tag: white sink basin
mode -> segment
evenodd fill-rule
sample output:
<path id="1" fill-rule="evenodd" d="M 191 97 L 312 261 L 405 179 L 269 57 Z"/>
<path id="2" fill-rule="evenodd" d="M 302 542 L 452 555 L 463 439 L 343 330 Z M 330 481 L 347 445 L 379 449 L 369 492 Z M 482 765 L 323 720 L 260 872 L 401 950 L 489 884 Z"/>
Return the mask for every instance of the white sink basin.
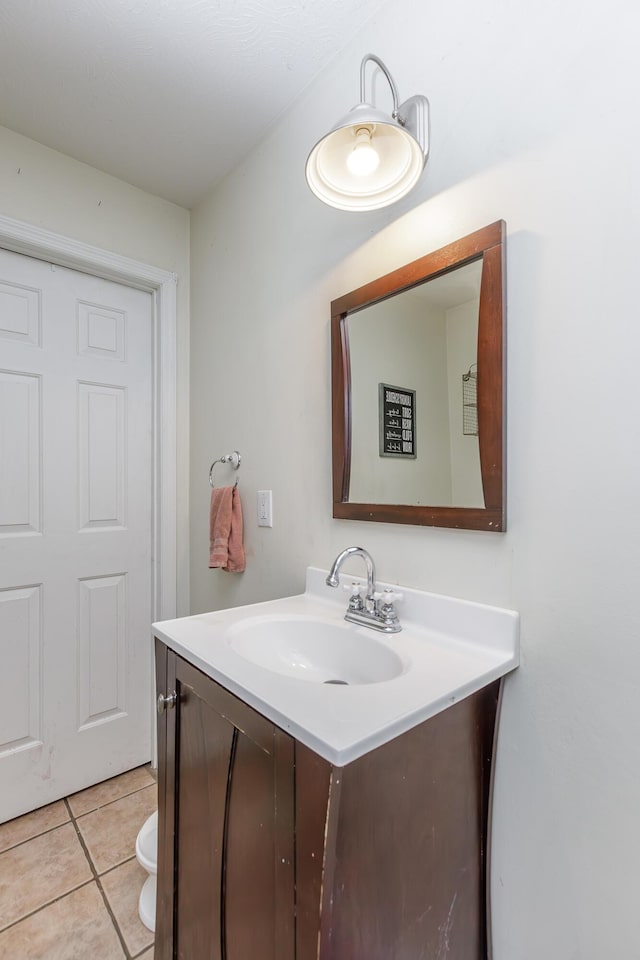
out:
<path id="1" fill-rule="evenodd" d="M 236 653 L 257 665 L 271 671 L 307 681 L 340 685 L 369 684 L 383 682 L 399 676 L 404 670 L 403 660 L 368 629 L 364 634 L 343 622 L 307 616 L 282 615 L 276 616 L 248 617 L 228 629 L 225 639 Z"/>
<path id="2" fill-rule="evenodd" d="M 403 631 L 388 636 L 344 620 L 346 601 L 343 593 L 326 586 L 326 570 L 308 568 L 305 594 L 154 624 L 154 634 L 166 642 L 169 647 L 268 719 L 338 767 L 349 763 L 508 673 L 518 665 L 518 616 L 515 612 L 402 587 L 403 598 L 397 605 Z M 341 583 L 349 585 L 354 578 L 340 574 Z"/>

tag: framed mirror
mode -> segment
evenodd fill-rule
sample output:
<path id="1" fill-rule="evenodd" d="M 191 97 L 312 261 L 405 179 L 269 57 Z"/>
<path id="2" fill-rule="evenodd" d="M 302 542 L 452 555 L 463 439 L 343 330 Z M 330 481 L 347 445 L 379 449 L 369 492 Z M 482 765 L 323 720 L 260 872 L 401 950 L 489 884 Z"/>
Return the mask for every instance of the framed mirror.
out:
<path id="1" fill-rule="evenodd" d="M 498 531 L 505 531 L 505 343 L 504 290 L 505 222 L 498 221 L 340 297 L 331 304 L 333 471 L 333 516 L 337 518 Z"/>

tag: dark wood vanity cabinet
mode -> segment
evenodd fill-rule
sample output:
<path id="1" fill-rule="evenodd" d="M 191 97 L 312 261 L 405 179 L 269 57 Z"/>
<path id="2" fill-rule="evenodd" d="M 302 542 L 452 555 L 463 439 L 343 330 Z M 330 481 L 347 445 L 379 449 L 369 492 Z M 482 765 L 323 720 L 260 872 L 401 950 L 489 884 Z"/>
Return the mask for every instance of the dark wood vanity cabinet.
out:
<path id="1" fill-rule="evenodd" d="M 157 642 L 157 690 L 176 692 L 176 704 L 160 714 L 158 748 L 159 828 L 157 913 L 155 959 L 161 960 L 292 960 L 295 956 L 294 833 L 294 740 L 165 646 Z"/>
<path id="2" fill-rule="evenodd" d="M 337 768 L 297 741 L 156 640 L 157 691 L 176 695 L 176 703 L 159 716 L 159 831 L 156 960 L 414 960 L 426 957 L 456 960 L 484 960 L 487 956 L 485 863 L 493 744 L 500 680 L 346 766 Z"/>

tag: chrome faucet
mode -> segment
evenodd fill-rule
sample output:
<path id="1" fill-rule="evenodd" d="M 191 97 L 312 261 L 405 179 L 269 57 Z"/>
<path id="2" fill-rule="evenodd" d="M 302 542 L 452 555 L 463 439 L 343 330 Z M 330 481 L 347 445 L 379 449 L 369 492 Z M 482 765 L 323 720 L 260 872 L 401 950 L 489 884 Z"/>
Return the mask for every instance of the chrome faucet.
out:
<path id="1" fill-rule="evenodd" d="M 394 599 L 400 599 L 401 595 L 390 590 L 385 590 L 381 593 L 376 591 L 376 577 L 374 561 L 369 553 L 362 547 L 353 546 L 345 549 L 337 556 L 326 579 L 327 586 L 338 587 L 339 583 L 338 575 L 343 562 L 351 556 L 360 556 L 365 562 L 367 574 L 367 585 L 364 600 L 361 595 L 362 586 L 354 581 L 351 586 L 351 594 L 345 619 L 352 622 L 367 626 L 388 633 L 396 633 L 402 629 L 394 607 Z"/>

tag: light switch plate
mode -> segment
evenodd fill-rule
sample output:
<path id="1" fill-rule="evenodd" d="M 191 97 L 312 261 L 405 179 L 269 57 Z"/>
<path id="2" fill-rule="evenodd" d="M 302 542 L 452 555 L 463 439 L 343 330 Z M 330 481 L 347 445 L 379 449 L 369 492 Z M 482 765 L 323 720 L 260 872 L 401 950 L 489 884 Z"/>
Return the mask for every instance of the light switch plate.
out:
<path id="1" fill-rule="evenodd" d="M 273 527 L 272 514 L 272 490 L 257 491 L 257 521 L 259 526 Z"/>

